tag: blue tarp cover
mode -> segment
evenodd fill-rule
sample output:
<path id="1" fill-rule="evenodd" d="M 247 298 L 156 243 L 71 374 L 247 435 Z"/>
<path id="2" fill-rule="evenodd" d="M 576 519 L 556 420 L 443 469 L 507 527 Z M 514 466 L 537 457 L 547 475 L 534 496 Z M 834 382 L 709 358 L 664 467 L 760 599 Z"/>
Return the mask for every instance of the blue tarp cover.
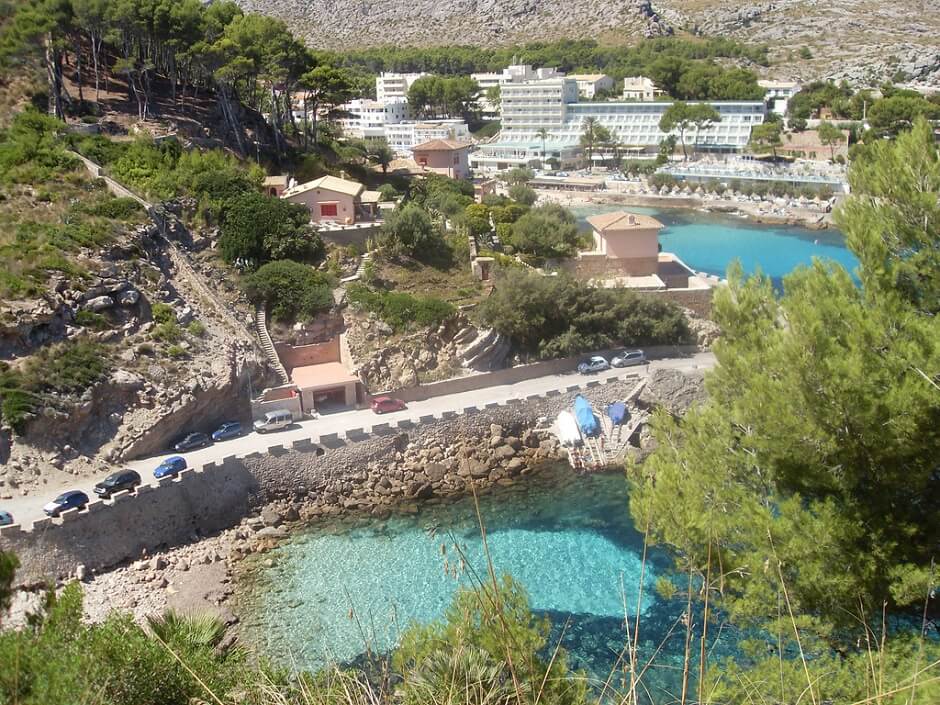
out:
<path id="1" fill-rule="evenodd" d="M 593 436 L 598 433 L 599 427 L 590 404 L 583 396 L 579 395 L 575 398 L 574 409 L 575 416 L 582 433 L 586 436 Z"/>
<path id="2" fill-rule="evenodd" d="M 614 424 L 617 425 L 622 424 L 629 416 L 629 414 L 624 403 L 620 402 L 609 404 L 608 409 L 608 415 Z"/>

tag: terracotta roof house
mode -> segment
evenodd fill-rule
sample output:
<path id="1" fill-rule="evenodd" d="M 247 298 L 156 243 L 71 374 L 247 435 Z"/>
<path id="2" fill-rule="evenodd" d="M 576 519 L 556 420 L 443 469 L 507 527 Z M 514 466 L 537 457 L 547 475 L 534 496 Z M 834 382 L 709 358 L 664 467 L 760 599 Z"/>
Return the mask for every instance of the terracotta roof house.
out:
<path id="1" fill-rule="evenodd" d="M 363 208 L 362 195 L 365 190 L 363 184 L 334 176 L 329 175 L 293 186 L 282 193 L 281 198 L 308 207 L 313 222 L 329 221 L 346 224 L 352 224 L 365 217 L 370 217 L 369 208 Z"/>
<path id="2" fill-rule="evenodd" d="M 593 229 L 593 249 L 582 253 L 580 258 L 585 266 L 594 273 L 617 272 L 632 276 L 644 276 L 656 274 L 659 267 L 659 231 L 665 226 L 652 216 L 629 213 L 621 211 L 590 216 L 587 221 Z"/>
<path id="3" fill-rule="evenodd" d="M 468 156 L 471 145 L 467 143 L 444 139 L 435 139 L 412 147 L 415 163 L 423 170 L 441 174 L 456 179 L 465 179 L 470 178 L 469 160 Z"/>

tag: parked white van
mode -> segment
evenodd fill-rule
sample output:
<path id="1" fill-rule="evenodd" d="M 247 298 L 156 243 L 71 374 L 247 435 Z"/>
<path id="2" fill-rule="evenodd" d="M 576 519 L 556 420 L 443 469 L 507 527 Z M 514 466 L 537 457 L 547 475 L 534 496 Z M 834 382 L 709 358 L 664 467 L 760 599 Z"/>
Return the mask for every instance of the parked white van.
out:
<path id="1" fill-rule="evenodd" d="M 263 418 L 255 421 L 253 425 L 254 430 L 261 433 L 272 431 L 280 430 L 289 426 L 293 423 L 293 416 L 290 410 L 284 409 L 266 412 Z"/>

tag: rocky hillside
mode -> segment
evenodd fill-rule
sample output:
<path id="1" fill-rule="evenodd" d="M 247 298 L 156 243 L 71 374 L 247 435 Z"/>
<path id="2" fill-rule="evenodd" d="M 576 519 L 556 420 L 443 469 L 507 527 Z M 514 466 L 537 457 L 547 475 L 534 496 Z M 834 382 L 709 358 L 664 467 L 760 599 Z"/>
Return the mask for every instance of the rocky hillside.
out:
<path id="1" fill-rule="evenodd" d="M 835 77 L 866 82 L 891 77 L 899 72 L 924 83 L 940 83 L 940 6 L 936 0 L 910 0 L 894 4 L 871 0 L 775 0 L 742 3 L 737 0 L 508 0 L 455 0 L 446 4 L 431 0 L 325 0 L 316 4 L 294 0 L 238 0 L 243 8 L 280 17 L 315 46 L 345 48 L 379 45 L 503 44 L 563 38 L 628 39 L 682 33 L 705 36 L 728 36 L 772 46 L 773 75 L 795 78 Z M 799 50 L 807 46 L 811 56 Z"/>
<path id="2" fill-rule="evenodd" d="M 562 38 L 571 36 L 590 37 L 608 30 L 628 31 L 637 36 L 657 36 L 671 32 L 661 23 L 648 0 L 457 0 L 443 3 L 438 0 L 325 0 L 315 3 L 298 0 L 237 0 L 244 9 L 269 14 L 285 20 L 292 29 L 314 45 L 338 48 L 358 47 L 370 45 L 491 44 Z"/>
<path id="3" fill-rule="evenodd" d="M 902 2 L 882 2 L 878 0 L 778 0 L 742 3 L 737 0 L 655 0 L 654 5 L 665 22 L 694 34 L 709 36 L 728 36 L 751 42 L 769 44 L 773 49 L 774 73 L 802 79 L 821 76 L 864 82 L 872 82 L 891 77 L 900 71 L 911 80 L 940 85 L 940 4 L 935 0 L 906 0 Z M 798 50 L 807 46 L 813 57 L 801 57 Z"/>

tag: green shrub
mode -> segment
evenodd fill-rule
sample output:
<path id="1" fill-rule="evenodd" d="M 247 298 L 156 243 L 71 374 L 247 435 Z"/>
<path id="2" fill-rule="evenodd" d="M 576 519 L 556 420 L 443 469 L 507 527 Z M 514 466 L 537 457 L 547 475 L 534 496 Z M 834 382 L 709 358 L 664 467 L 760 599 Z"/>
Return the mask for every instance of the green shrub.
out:
<path id="1" fill-rule="evenodd" d="M 153 304 L 151 308 L 152 316 L 154 321 L 159 324 L 175 323 L 177 320 L 176 314 L 174 308 L 168 304 L 158 302 Z"/>
<path id="2" fill-rule="evenodd" d="M 187 327 L 187 332 L 191 335 L 197 337 L 203 337 L 206 332 L 206 327 L 199 320 L 193 320 Z"/>
<path id="3" fill-rule="evenodd" d="M 79 310 L 75 317 L 75 323 L 80 326 L 98 330 L 102 330 L 111 326 L 107 318 L 101 314 L 86 310 Z"/>
<path id="4" fill-rule="evenodd" d="M 143 207 L 135 199 L 128 197 L 107 197 L 107 198 L 87 208 L 85 212 L 91 215 L 103 217 L 116 220 L 129 220 L 135 215 L 143 211 Z"/>
<path id="5" fill-rule="evenodd" d="M 151 333 L 151 337 L 156 340 L 169 343 L 174 343 L 179 341 L 182 337 L 182 330 L 177 322 L 173 320 L 156 325 Z"/>
<path id="6" fill-rule="evenodd" d="M 390 184 L 382 184 L 378 190 L 381 201 L 394 201 L 400 196 L 399 192 Z"/>
<path id="7" fill-rule="evenodd" d="M 419 327 L 434 326 L 438 325 L 455 314 L 456 308 L 451 304 L 435 297 L 416 297 L 403 292 L 389 292 L 371 289 L 361 284 L 353 284 L 347 290 L 347 300 L 373 313 L 396 330 L 404 330 L 415 324 Z"/>
<path id="8" fill-rule="evenodd" d="M 334 281 L 331 277 L 308 266 L 288 260 L 269 262 L 244 279 L 244 289 L 249 299 L 256 305 L 267 305 L 276 320 L 289 323 L 301 319 L 308 319 L 320 312 L 327 310 L 333 305 L 332 290 Z"/>
<path id="9" fill-rule="evenodd" d="M 0 361 L 0 416 L 13 428 L 21 430 L 29 415 L 35 413 L 40 405 L 56 405 L 61 396 L 84 391 L 104 376 L 111 366 L 103 345 L 82 339 L 78 339 L 46 347 L 29 358 L 19 370 L 15 370 L 6 363 Z"/>
<path id="10" fill-rule="evenodd" d="M 497 270 L 497 281 L 493 292 L 479 308 L 482 321 L 510 338 L 516 350 L 541 358 L 563 357 L 577 353 L 620 346 L 676 344 L 686 342 L 689 334 L 684 316 L 677 306 L 658 298 L 640 296 L 625 289 L 597 289 L 567 276 L 545 277 L 527 270 L 512 268 Z"/>
<path id="11" fill-rule="evenodd" d="M 178 345 L 170 345 L 166 351 L 168 356 L 175 359 L 181 358 L 187 356 L 187 351 L 183 348 Z"/>

